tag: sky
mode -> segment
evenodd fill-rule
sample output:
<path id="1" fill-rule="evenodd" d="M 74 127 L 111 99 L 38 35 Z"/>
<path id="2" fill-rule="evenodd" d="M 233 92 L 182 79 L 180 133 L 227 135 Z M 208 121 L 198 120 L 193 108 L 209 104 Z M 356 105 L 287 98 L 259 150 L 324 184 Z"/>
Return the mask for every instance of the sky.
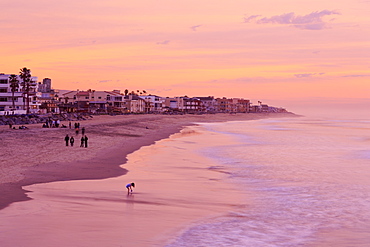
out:
<path id="1" fill-rule="evenodd" d="M 61 0 L 57 1 L 43 0 L 0 0 L 0 31 L 0 73 L 18 73 L 21 67 L 30 68 L 33 76 L 52 79 L 52 87 L 56 89 L 78 90 L 145 90 L 149 93 L 161 96 L 190 96 L 241 97 L 249 99 L 254 103 L 261 101 L 275 106 L 305 108 L 312 106 L 330 105 L 352 109 L 363 108 L 370 105 L 370 0 L 226 0 L 175 0 L 138 0 L 134 1 L 112 0 Z"/>

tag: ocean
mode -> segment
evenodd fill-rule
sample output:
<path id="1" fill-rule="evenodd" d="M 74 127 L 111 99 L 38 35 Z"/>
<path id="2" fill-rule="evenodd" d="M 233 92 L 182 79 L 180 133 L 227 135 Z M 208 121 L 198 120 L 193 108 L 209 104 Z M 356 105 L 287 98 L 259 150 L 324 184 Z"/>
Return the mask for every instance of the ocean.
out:
<path id="1" fill-rule="evenodd" d="M 66 181 L 32 185 L 24 187 L 32 201 L 14 203 L 0 211 L 0 246 L 25 246 L 29 247 L 52 246 L 100 247 L 104 246 L 121 247 L 125 246 L 148 247 L 156 246 L 175 247 L 287 247 L 291 246 L 308 247 L 364 247 L 370 245 L 370 119 L 346 119 L 323 117 L 293 117 L 217 123 L 202 123 L 184 128 L 181 132 L 159 141 L 152 145 L 143 147 L 128 156 L 128 162 L 121 167 L 128 169 L 128 174 L 119 177 L 100 180 Z M 135 182 L 134 194 L 127 194 L 125 184 Z"/>
<path id="2" fill-rule="evenodd" d="M 370 119 L 342 119 L 295 117 L 293 118 L 263 119 L 263 120 L 200 124 L 197 130 L 214 137 L 212 143 L 196 151 L 200 155 L 211 159 L 214 164 L 209 169 L 215 167 L 224 173 L 223 180 L 234 185 L 245 200 L 239 206 L 221 216 L 199 222 L 183 231 L 172 243 L 167 244 L 166 247 L 209 246 L 251 246 L 255 247 L 292 246 L 370 246 Z M 214 141 L 225 137 L 234 139 L 232 144 Z"/>

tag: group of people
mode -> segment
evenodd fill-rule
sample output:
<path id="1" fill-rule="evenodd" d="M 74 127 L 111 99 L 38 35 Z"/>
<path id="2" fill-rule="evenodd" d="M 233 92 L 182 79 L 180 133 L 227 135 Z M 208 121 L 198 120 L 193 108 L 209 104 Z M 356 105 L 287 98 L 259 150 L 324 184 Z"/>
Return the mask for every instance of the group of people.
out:
<path id="1" fill-rule="evenodd" d="M 48 120 L 44 123 L 42 127 L 45 128 L 58 128 L 60 125 L 60 120 L 54 120 L 50 119 Z M 64 127 L 66 127 L 65 125 Z"/>
<path id="2" fill-rule="evenodd" d="M 76 123 L 78 122 L 74 123 L 74 127 L 76 135 L 80 134 L 79 133 L 80 127 L 80 123 Z M 85 133 L 85 129 L 83 126 L 81 130 L 82 130 L 82 135 L 86 134 Z M 71 130 L 71 122 L 69 122 L 69 127 Z"/>
<path id="3" fill-rule="evenodd" d="M 23 125 L 19 126 L 18 128 L 14 127 L 10 122 L 9 124 L 9 128 L 12 129 L 27 129 L 29 128 Z"/>
<path id="4" fill-rule="evenodd" d="M 68 145 L 69 147 L 69 143 L 73 148 L 75 141 L 73 136 L 69 137 L 69 135 L 67 134 L 64 139 L 67 147 Z M 87 148 L 88 146 L 88 137 L 85 135 L 83 135 L 80 140 L 81 141 L 80 143 L 80 147 L 84 147 Z"/>

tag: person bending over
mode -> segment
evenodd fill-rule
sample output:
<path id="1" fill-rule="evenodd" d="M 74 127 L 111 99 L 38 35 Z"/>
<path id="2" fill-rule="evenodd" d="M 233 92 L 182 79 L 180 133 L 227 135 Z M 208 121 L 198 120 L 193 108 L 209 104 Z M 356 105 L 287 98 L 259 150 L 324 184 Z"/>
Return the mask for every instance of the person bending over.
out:
<path id="1" fill-rule="evenodd" d="M 131 189 L 135 187 L 135 183 L 132 182 L 132 183 L 127 184 L 126 187 L 128 191 L 129 194 L 131 192 L 132 194 L 133 190 L 134 189 Z"/>

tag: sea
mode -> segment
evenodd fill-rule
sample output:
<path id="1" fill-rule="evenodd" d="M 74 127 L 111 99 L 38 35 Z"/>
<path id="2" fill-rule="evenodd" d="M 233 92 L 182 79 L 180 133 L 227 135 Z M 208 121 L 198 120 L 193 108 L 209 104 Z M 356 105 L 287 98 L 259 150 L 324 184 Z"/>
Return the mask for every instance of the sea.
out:
<path id="1" fill-rule="evenodd" d="M 122 166 L 129 171 L 125 176 L 101 180 L 65 181 L 33 185 L 24 187 L 32 201 L 14 203 L 0 211 L 0 246 L 25 246 L 29 247 L 50 246 L 85 246 L 196 247 L 370 247 L 370 118 L 331 117 L 327 116 L 299 116 L 293 117 L 278 117 L 256 120 L 213 123 L 200 123 L 186 127 L 182 131 L 152 145 L 144 147 L 128 156 L 128 162 Z M 124 186 L 133 181 L 137 184 L 133 194 L 128 194 Z"/>
<path id="2" fill-rule="evenodd" d="M 276 118 L 248 121 L 232 121 L 224 123 L 199 123 L 198 131 L 216 136 L 221 140 L 226 137 L 234 139 L 232 143 L 212 141 L 209 145 L 197 150 L 198 154 L 210 158 L 215 166 L 225 174 L 223 180 L 234 185 L 245 200 L 241 205 L 218 217 L 198 222 L 188 227 L 165 247 L 251 246 L 255 247 L 298 246 L 346 246 L 361 247 L 370 246 L 370 118 L 333 118 L 327 117 L 293 117 L 291 118 Z"/>

